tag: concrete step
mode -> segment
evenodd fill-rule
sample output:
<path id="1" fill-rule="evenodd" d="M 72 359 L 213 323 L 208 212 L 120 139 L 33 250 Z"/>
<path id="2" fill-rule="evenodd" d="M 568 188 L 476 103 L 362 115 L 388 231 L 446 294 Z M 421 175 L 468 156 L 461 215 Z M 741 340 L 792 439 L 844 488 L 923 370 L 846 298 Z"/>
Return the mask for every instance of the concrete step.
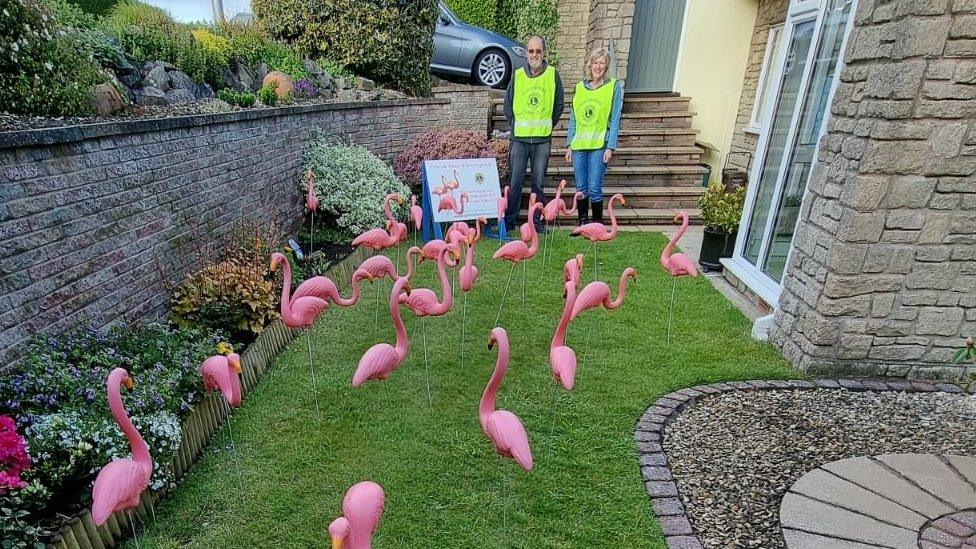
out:
<path id="1" fill-rule="evenodd" d="M 651 225 L 671 225 L 678 210 L 670 208 L 633 208 L 628 206 L 620 207 L 615 205 L 614 210 L 618 225 L 628 226 Z M 697 223 L 701 221 L 700 209 L 695 208 L 684 209 L 688 215 L 691 223 Z M 559 226 L 569 228 L 576 225 L 576 219 L 564 216 L 559 219 Z M 609 226 L 610 222 L 609 213 L 605 209 L 604 214 L 604 222 Z M 520 221 L 524 221 L 527 214 L 523 208 Z"/>
<path id="2" fill-rule="evenodd" d="M 654 128 L 691 128 L 693 112 L 678 112 L 654 111 L 652 112 L 640 112 L 621 115 L 621 130 L 628 130 Z M 491 118 L 492 129 L 502 131 L 508 131 L 508 124 L 504 115 L 493 114 Z M 569 114 L 565 112 L 553 130 L 565 130 L 568 126 Z"/>
<path id="3" fill-rule="evenodd" d="M 622 113 L 626 114 L 630 113 L 664 111 L 675 112 L 687 112 L 690 107 L 690 98 L 678 96 L 629 96 L 625 93 Z M 504 98 L 496 98 L 492 100 L 492 114 L 504 115 Z M 571 108 L 573 93 L 569 92 L 564 95 L 564 100 L 567 110 Z"/>
<path id="4" fill-rule="evenodd" d="M 627 201 L 627 207 L 639 209 L 665 209 L 669 208 L 694 209 L 698 208 L 698 199 L 703 193 L 705 189 L 701 187 L 644 187 L 625 185 L 608 185 L 603 188 L 604 196 L 609 197 L 618 193 L 623 195 Z M 571 206 L 575 189 L 571 184 L 566 187 L 561 196 Z M 527 185 L 523 190 L 523 206 L 527 206 L 528 198 L 531 191 Z M 546 188 L 547 198 L 552 198 L 555 193 L 555 188 Z M 554 187 L 556 182 L 551 182 L 549 187 Z"/>
<path id="5" fill-rule="evenodd" d="M 697 165 L 701 163 L 702 149 L 694 146 L 662 146 L 658 147 L 621 147 L 614 151 L 612 165 L 617 166 L 681 165 Z M 551 151 L 550 166 L 569 166 L 565 159 L 566 148 L 556 148 Z"/>
<path id="6" fill-rule="evenodd" d="M 689 146 L 695 146 L 698 130 L 687 128 L 639 128 L 637 129 L 622 129 L 618 135 L 618 147 L 655 147 L 668 146 L 672 147 Z M 553 130 L 553 143 L 560 148 L 565 144 L 568 130 Z"/>
<path id="7" fill-rule="evenodd" d="M 702 176 L 708 171 L 698 166 L 621 166 L 611 165 L 607 170 L 604 180 L 607 186 L 658 187 L 700 187 Z M 554 180 L 565 179 L 572 182 L 574 175 L 572 167 L 566 166 L 550 166 L 547 173 L 547 177 Z"/>

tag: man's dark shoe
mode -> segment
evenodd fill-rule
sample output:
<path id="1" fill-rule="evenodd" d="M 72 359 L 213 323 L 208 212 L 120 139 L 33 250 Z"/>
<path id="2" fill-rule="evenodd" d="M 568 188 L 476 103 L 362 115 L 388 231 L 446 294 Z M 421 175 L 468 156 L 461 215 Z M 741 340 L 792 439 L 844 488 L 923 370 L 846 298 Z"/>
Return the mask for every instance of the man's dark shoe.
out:
<path id="1" fill-rule="evenodd" d="M 548 228 L 544 225 L 537 225 L 536 224 L 535 229 L 538 234 L 544 234 L 548 232 Z"/>

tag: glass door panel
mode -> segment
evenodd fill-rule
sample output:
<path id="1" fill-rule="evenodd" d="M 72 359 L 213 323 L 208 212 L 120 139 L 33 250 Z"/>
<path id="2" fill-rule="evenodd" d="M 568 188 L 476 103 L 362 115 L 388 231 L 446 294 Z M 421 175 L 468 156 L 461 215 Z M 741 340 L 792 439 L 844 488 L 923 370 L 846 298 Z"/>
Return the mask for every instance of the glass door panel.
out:
<path id="1" fill-rule="evenodd" d="M 742 254 L 753 265 L 759 265 L 759 254 L 763 247 L 763 239 L 778 181 L 784 153 L 788 144 L 795 109 L 806 70 L 808 55 L 816 27 L 815 20 L 806 20 L 794 26 L 781 78 L 781 83 L 772 116 L 769 140 L 758 179 L 756 196 L 746 234 Z"/>
<path id="2" fill-rule="evenodd" d="M 822 20 L 817 49 L 812 66 L 812 72 L 803 101 L 797 133 L 784 179 L 783 190 L 779 193 L 771 237 L 766 240 L 762 271 L 779 283 L 782 278 L 800 210 L 802 197 L 805 192 L 824 122 L 829 112 L 829 104 L 835 76 L 839 66 L 847 23 L 851 14 L 851 0 L 832 0 Z"/>

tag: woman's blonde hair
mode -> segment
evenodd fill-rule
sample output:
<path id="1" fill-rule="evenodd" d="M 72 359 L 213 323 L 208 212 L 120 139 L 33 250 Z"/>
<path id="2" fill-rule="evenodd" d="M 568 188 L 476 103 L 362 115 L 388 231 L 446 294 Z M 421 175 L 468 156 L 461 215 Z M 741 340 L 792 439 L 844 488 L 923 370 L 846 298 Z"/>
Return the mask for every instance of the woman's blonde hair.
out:
<path id="1" fill-rule="evenodd" d="M 592 81 L 592 76 L 591 65 L 596 59 L 602 57 L 606 60 L 607 66 L 607 70 L 605 75 L 605 79 L 609 79 L 611 75 L 610 74 L 611 57 L 608 51 L 602 47 L 596 47 L 588 53 L 585 60 L 584 73 L 586 79 Z"/>

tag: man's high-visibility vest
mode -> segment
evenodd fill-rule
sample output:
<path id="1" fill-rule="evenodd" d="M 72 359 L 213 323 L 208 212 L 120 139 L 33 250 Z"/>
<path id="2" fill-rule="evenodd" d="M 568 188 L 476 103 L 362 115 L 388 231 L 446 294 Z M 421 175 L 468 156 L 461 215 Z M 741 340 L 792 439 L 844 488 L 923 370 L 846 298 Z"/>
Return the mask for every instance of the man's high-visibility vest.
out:
<path id="1" fill-rule="evenodd" d="M 514 74 L 513 99 L 514 126 L 513 133 L 515 137 L 549 137 L 552 132 L 552 121 L 553 107 L 556 91 L 556 71 L 548 65 L 543 74 L 533 78 L 529 77 L 521 67 Z"/>

